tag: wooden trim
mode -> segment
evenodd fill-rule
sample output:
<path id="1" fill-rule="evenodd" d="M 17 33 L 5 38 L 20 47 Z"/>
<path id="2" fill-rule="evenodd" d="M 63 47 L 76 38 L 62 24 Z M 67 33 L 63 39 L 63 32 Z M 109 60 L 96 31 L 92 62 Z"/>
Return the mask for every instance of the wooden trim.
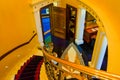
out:
<path id="1" fill-rule="evenodd" d="M 106 79 L 115 80 L 120 80 L 120 75 L 118 75 L 106 72 L 101 70 L 97 70 L 86 66 L 75 64 L 74 63 L 63 60 L 50 55 L 43 49 L 42 50 L 44 55 L 49 59 L 51 59 L 57 61 L 57 62 L 65 65 L 70 66 L 75 69 L 79 71 L 92 76 L 96 76 L 102 79 Z"/>
<path id="2" fill-rule="evenodd" d="M 51 30 L 47 30 L 49 31 L 44 32 L 44 36 L 45 35 L 51 32 Z"/>
<path id="3" fill-rule="evenodd" d="M 0 61 L 10 54 L 11 53 L 17 49 L 30 43 L 37 34 L 36 32 L 28 41 L 19 45 L 5 53 L 1 56 L 0 57 Z"/>

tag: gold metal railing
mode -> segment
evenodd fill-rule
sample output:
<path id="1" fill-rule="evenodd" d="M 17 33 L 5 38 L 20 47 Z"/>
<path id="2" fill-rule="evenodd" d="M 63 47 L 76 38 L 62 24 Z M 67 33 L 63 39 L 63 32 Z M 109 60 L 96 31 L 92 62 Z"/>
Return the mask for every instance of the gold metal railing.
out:
<path id="1" fill-rule="evenodd" d="M 68 75 L 69 75 L 73 78 L 75 78 L 75 80 L 77 79 L 78 80 L 91 80 L 93 77 L 96 78 L 104 80 L 106 79 L 109 80 L 120 80 L 120 75 L 117 75 L 110 73 L 100 70 L 98 70 L 82 65 L 75 64 L 71 62 L 69 62 L 59 58 L 57 58 L 53 56 L 44 49 L 42 49 L 45 59 L 46 69 L 49 79 L 50 80 L 64 80 L 67 74 Z M 59 66 L 55 64 L 53 64 L 52 60 L 56 61 L 58 64 L 66 65 L 67 66 L 71 67 L 71 68 L 76 70 L 80 72 L 80 74 L 75 74 L 67 71 L 63 69 Z"/>

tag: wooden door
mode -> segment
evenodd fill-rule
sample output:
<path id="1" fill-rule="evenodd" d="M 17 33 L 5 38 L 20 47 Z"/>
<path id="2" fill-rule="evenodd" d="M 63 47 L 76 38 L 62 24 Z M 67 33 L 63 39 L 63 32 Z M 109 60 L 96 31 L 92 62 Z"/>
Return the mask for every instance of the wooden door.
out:
<path id="1" fill-rule="evenodd" d="M 51 23 L 52 21 L 51 25 L 51 29 L 52 33 L 55 37 L 63 38 L 61 39 L 66 39 L 66 9 L 64 8 L 57 7 L 53 7 L 52 12 L 52 16 Z"/>

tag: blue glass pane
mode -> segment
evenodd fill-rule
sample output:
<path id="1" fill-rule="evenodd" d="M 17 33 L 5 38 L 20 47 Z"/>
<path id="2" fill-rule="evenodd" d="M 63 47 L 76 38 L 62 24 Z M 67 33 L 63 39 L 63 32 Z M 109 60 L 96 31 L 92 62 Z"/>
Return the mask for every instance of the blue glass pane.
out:
<path id="1" fill-rule="evenodd" d="M 49 8 L 46 8 L 41 10 L 41 14 L 49 14 Z"/>
<path id="2" fill-rule="evenodd" d="M 42 17 L 42 23 L 46 23 L 50 22 L 50 18 L 48 17 Z"/>
<path id="3" fill-rule="evenodd" d="M 45 32 L 49 30 L 50 30 L 50 18 L 48 17 L 46 18 L 42 18 L 43 30 Z"/>
<path id="4" fill-rule="evenodd" d="M 46 9 L 42 9 L 41 12 L 41 14 L 45 14 L 46 13 Z"/>

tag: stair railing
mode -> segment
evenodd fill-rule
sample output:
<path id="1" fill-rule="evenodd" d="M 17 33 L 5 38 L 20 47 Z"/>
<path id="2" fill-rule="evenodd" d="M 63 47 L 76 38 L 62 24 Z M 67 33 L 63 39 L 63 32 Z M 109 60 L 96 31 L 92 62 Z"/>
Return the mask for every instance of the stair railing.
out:
<path id="1" fill-rule="evenodd" d="M 57 58 L 51 55 L 52 54 L 43 48 L 42 51 L 44 55 L 46 70 L 49 80 L 62 80 L 66 79 L 67 76 L 71 76 L 70 77 L 75 79 L 72 80 L 76 79 L 74 80 L 90 80 L 94 78 L 106 80 L 106 79 L 109 80 L 120 80 L 120 75 L 118 75 L 106 72 L 101 70 L 97 70 L 83 65 L 74 64 L 74 63 L 63 60 L 64 59 Z M 67 66 L 71 67 L 70 68 L 80 72 L 79 74 L 73 73 L 64 69 L 57 65 L 60 64 Z M 55 64 L 51 61 L 53 60 L 56 61 L 58 64 Z"/>

